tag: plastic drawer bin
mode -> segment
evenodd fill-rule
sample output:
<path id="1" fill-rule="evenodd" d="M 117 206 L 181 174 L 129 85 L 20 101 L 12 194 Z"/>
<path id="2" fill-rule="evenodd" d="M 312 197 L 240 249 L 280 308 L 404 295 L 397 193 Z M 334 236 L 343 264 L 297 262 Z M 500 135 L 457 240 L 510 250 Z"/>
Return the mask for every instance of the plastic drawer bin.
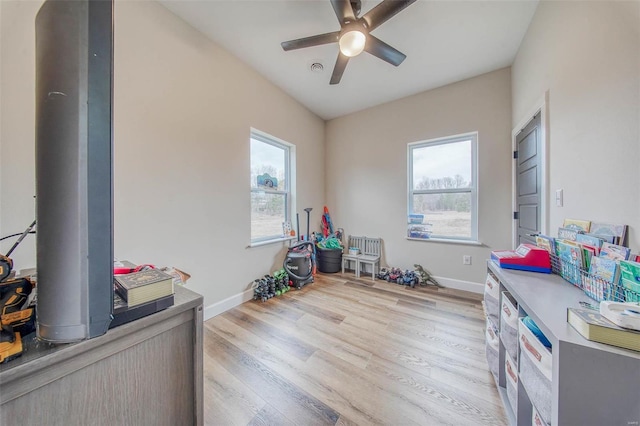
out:
<path id="1" fill-rule="evenodd" d="M 515 363 L 509 355 L 510 354 L 506 354 L 505 361 L 506 384 L 506 388 L 507 398 L 512 409 L 514 413 L 517 413 L 517 392 L 518 384 L 517 386 L 518 378 L 517 367 Z"/>
<path id="2" fill-rule="evenodd" d="M 497 385 L 498 381 L 499 357 L 499 341 L 497 329 L 489 318 L 487 318 L 486 325 L 486 341 L 485 350 L 487 361 L 488 366 L 491 373 L 492 373 Z"/>
<path id="3" fill-rule="evenodd" d="M 487 274 L 484 290 L 484 300 L 485 310 L 487 315 L 495 325 L 499 323 L 499 318 L 500 306 L 499 302 L 500 292 L 500 287 L 498 282 L 491 274 Z"/>
<path id="4" fill-rule="evenodd" d="M 535 406 L 533 406 L 532 409 L 532 426 L 551 426 L 550 422 L 546 422 L 541 416 L 537 410 Z"/>
<path id="5" fill-rule="evenodd" d="M 551 419 L 552 411 L 552 402 L 551 398 L 552 390 L 552 354 L 550 350 L 546 348 L 521 320 L 519 322 L 519 339 L 521 351 L 520 364 L 520 372 L 519 376 L 533 406 L 535 406 L 539 414 L 547 423 Z"/>
<path id="6" fill-rule="evenodd" d="M 518 308 L 516 302 L 508 292 L 502 292 L 502 297 L 500 323 L 500 337 L 506 350 L 516 363 L 518 360 Z"/>

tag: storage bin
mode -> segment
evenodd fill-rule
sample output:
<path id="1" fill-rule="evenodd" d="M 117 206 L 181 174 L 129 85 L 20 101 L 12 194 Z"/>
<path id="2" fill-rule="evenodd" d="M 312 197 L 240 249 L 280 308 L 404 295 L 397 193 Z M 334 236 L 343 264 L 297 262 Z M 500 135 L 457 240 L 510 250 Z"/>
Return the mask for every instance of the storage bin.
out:
<path id="1" fill-rule="evenodd" d="M 552 424 L 549 422 L 544 420 L 537 410 L 535 406 L 533 406 L 532 409 L 532 426 L 549 426 Z"/>
<path id="2" fill-rule="evenodd" d="M 518 378 L 517 367 L 515 363 L 509 354 L 505 354 L 506 391 L 508 400 L 511 407 L 514 413 L 517 413 L 517 398 Z"/>
<path id="3" fill-rule="evenodd" d="M 485 351 L 489 370 L 493 375 L 497 385 L 498 381 L 499 357 L 499 340 L 496 327 L 488 317 L 486 323 L 486 338 Z"/>
<path id="4" fill-rule="evenodd" d="M 521 351 L 525 353 L 548 380 L 551 381 L 552 377 L 552 351 L 543 344 L 526 325 L 521 317 L 518 321 L 518 328 Z"/>
<path id="5" fill-rule="evenodd" d="M 494 324 L 499 324 L 499 320 L 500 304 L 499 305 L 500 289 L 499 282 L 489 273 L 487 275 L 484 290 L 484 304 L 486 313 Z"/>
<path id="6" fill-rule="evenodd" d="M 424 219 L 424 215 L 422 214 L 409 214 L 408 217 L 408 223 L 411 224 L 422 224 Z"/>
<path id="7" fill-rule="evenodd" d="M 502 292 L 501 301 L 500 332 L 499 334 L 506 350 L 516 363 L 518 360 L 518 311 L 517 304 L 510 294 L 507 292 Z"/>
<path id="8" fill-rule="evenodd" d="M 552 376 L 552 352 L 542 344 L 521 320 L 519 322 L 519 339 L 521 352 L 520 361 L 520 379 L 524 388 L 525 388 L 531 402 L 536 408 L 542 419 L 549 420 L 552 414 L 552 400 L 551 402 L 552 388 L 551 384 Z"/>
<path id="9" fill-rule="evenodd" d="M 316 246 L 316 251 L 317 267 L 320 272 L 327 273 L 336 273 L 341 270 L 342 262 L 342 249 L 324 249 Z"/>

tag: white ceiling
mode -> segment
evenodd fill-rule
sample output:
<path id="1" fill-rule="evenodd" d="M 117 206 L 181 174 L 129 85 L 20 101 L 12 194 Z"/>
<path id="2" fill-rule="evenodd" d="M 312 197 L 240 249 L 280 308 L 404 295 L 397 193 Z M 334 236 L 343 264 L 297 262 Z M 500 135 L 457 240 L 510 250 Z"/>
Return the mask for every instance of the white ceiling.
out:
<path id="1" fill-rule="evenodd" d="M 337 43 L 284 52 L 280 42 L 339 30 L 340 26 L 329 0 L 159 0 L 163 5 L 239 58 L 323 119 L 330 119 L 488 72 L 511 65 L 538 4 L 537 0 L 484 1 L 419 0 L 374 30 L 372 34 L 407 55 L 407 59 L 397 68 L 365 52 L 349 61 L 339 85 L 328 85 L 339 49 Z M 380 1 L 362 0 L 361 16 Z M 324 70 L 321 74 L 310 71 L 310 65 L 315 62 L 323 63 Z"/>

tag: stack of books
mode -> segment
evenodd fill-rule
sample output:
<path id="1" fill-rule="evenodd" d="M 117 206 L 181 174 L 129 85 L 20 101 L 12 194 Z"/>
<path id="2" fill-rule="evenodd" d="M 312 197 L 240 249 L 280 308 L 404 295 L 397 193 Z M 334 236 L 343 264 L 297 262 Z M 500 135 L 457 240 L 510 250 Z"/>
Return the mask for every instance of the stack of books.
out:
<path id="1" fill-rule="evenodd" d="M 620 327 L 610 321 L 598 312 L 593 310 L 568 308 L 567 315 L 567 321 L 585 338 L 589 340 L 619 347 L 636 351 L 640 351 L 640 332 Z"/>
<path id="2" fill-rule="evenodd" d="M 138 272 L 114 276 L 114 306 L 113 319 L 110 326 L 112 328 L 154 313 L 174 305 L 174 292 L 173 277 L 157 269 L 148 269 Z"/>

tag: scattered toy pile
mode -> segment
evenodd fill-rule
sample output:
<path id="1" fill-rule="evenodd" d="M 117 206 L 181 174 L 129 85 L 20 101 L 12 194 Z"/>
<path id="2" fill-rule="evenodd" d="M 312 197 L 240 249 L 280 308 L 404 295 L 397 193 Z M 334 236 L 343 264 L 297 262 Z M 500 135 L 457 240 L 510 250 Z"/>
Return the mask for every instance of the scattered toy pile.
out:
<path id="1" fill-rule="evenodd" d="M 376 278 L 403 285 L 409 286 L 413 288 L 418 284 L 425 286 L 431 284 L 440 287 L 442 287 L 432 275 L 419 264 L 414 264 L 414 270 L 405 270 L 404 272 L 399 268 L 382 267 L 376 276 Z"/>
<path id="2" fill-rule="evenodd" d="M 265 275 L 264 277 L 255 280 L 253 285 L 254 293 L 253 300 L 260 300 L 263 302 L 275 296 L 279 296 L 289 291 L 291 282 L 288 275 L 284 269 L 279 270 L 274 272 L 273 275 Z"/>

